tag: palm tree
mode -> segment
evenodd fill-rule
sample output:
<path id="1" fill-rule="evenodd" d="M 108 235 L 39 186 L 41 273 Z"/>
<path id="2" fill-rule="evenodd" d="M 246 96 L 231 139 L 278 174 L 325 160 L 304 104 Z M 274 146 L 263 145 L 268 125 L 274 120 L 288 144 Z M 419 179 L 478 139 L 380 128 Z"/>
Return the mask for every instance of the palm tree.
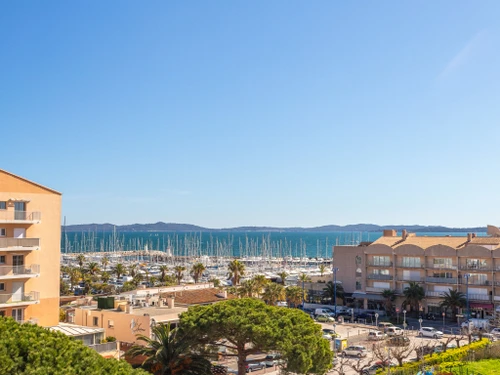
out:
<path id="1" fill-rule="evenodd" d="M 215 278 L 211 278 L 209 281 L 211 284 L 212 282 L 215 288 L 219 288 L 221 285 L 221 281 L 219 279 Z"/>
<path id="2" fill-rule="evenodd" d="M 274 283 L 270 283 L 265 286 L 264 293 L 262 294 L 262 298 L 267 304 L 272 305 L 276 305 L 276 302 L 285 300 L 286 296 L 285 289 L 282 285 Z"/>
<path id="3" fill-rule="evenodd" d="M 191 275 L 196 283 L 198 283 L 198 282 L 206 268 L 205 267 L 202 263 L 197 263 L 193 265 L 191 271 Z"/>
<path id="4" fill-rule="evenodd" d="M 102 272 L 101 276 L 101 280 L 103 283 L 107 283 L 109 280 L 111 275 L 109 274 L 111 273 L 104 271 L 106 272 Z"/>
<path id="5" fill-rule="evenodd" d="M 131 277 L 135 277 L 136 273 L 137 275 L 137 271 L 138 265 L 136 264 L 132 264 L 128 266 L 128 273 Z"/>
<path id="6" fill-rule="evenodd" d="M 180 285 L 181 281 L 183 277 L 183 273 L 186 269 L 186 267 L 180 266 L 175 266 L 174 269 L 175 275 L 174 275 L 177 280 L 178 285 Z"/>
<path id="7" fill-rule="evenodd" d="M 285 285 L 285 281 L 287 276 L 290 275 L 285 271 L 281 271 L 283 272 L 279 272 L 278 275 L 280 277 L 282 285 Z"/>
<path id="8" fill-rule="evenodd" d="M 101 259 L 102 269 L 105 270 L 106 270 L 106 268 L 109 263 L 109 258 L 106 256 L 105 256 Z"/>
<path id="9" fill-rule="evenodd" d="M 234 260 L 229 263 L 228 267 L 229 271 L 228 277 L 231 278 L 232 282 L 234 286 L 238 285 L 241 277 L 245 274 L 245 267 L 243 263 L 242 263 L 238 260 Z"/>
<path id="10" fill-rule="evenodd" d="M 396 297 L 396 293 L 394 290 L 386 289 L 382 291 L 382 297 L 384 297 L 385 301 L 385 308 L 386 312 L 388 315 L 392 315 L 393 305 L 393 303 Z"/>
<path id="11" fill-rule="evenodd" d="M 264 276 L 266 275 L 259 274 L 257 275 L 256 275 L 251 279 L 253 280 L 255 285 L 255 289 L 257 296 L 261 296 L 260 295 L 267 284 L 269 284 L 270 281 Z"/>
<path id="12" fill-rule="evenodd" d="M 155 276 L 151 276 L 149 280 L 150 284 L 154 287 L 158 281 L 158 278 Z"/>
<path id="13" fill-rule="evenodd" d="M 143 275 L 140 273 L 135 273 L 137 274 L 133 277 L 132 284 L 136 287 L 141 283 L 143 279 Z"/>
<path id="14" fill-rule="evenodd" d="M 304 296 L 301 288 L 297 286 L 290 286 L 286 288 L 286 298 L 289 304 L 291 304 L 295 307 L 299 305 L 302 301 L 303 297 L 305 301 L 305 296 Z"/>
<path id="15" fill-rule="evenodd" d="M 100 270 L 98 264 L 95 262 L 91 262 L 87 265 L 87 269 L 90 274 L 90 275 L 95 276 L 96 274 L 100 272 Z"/>
<path id="16" fill-rule="evenodd" d="M 118 280 L 122 277 L 121 276 L 125 273 L 125 268 L 123 264 L 122 263 L 118 263 L 113 267 L 112 272 L 114 275 L 115 273 Z"/>
<path id="17" fill-rule="evenodd" d="M 408 287 L 405 288 L 403 292 L 405 299 L 404 304 L 410 305 L 410 310 L 416 311 L 418 314 L 420 302 L 425 296 L 425 292 L 423 287 L 418 283 L 414 281 L 410 281 Z"/>
<path id="18" fill-rule="evenodd" d="M 80 269 L 82 269 L 85 261 L 85 255 L 83 254 L 79 254 L 76 258 L 77 261 L 79 265 Z"/>
<path id="19" fill-rule="evenodd" d="M 331 300 L 332 304 L 336 305 L 338 303 L 335 301 L 335 295 L 337 296 L 336 297 L 342 299 L 344 303 L 345 297 L 344 299 L 345 292 L 344 294 L 344 289 L 341 283 L 337 282 L 335 285 L 332 281 L 328 281 L 325 288 L 323 288 L 323 297 Z"/>
<path id="20" fill-rule="evenodd" d="M 192 352 L 192 338 L 181 333 L 177 328 L 171 329 L 169 324 L 158 324 L 151 329 L 153 338 L 142 335 L 137 335 L 137 341 L 142 341 L 144 344 L 136 344 L 127 352 L 127 356 L 134 357 L 140 356 L 147 357 L 142 366 L 156 375 L 170 375 L 181 374 L 194 375 L 209 374 L 211 370 L 211 365 L 209 361 L 201 355 Z"/>
<path id="21" fill-rule="evenodd" d="M 167 265 L 161 265 L 159 268 L 159 269 L 161 273 L 160 280 L 161 282 L 165 282 L 165 278 L 168 271 L 169 270 Z"/>
<path id="22" fill-rule="evenodd" d="M 250 280 L 246 280 L 241 283 L 240 287 L 237 288 L 237 295 L 241 298 L 247 298 L 245 297 L 251 298 L 255 297 L 257 293 L 257 287 L 256 282 L 252 279 Z"/>
<path id="23" fill-rule="evenodd" d="M 81 272 L 79 269 L 75 268 L 70 268 L 68 274 L 70 279 L 71 289 L 73 289 L 76 284 L 78 284 L 79 281 L 81 277 Z"/>
<path id="24" fill-rule="evenodd" d="M 463 308 L 466 304 L 466 298 L 465 294 L 455 289 L 455 290 L 450 289 L 448 292 L 444 292 L 443 299 L 440 305 L 445 311 L 449 308 L 452 312 L 455 318 L 457 311 L 458 308 Z"/>
<path id="25" fill-rule="evenodd" d="M 325 272 L 327 267 L 323 264 L 320 264 L 319 267 L 319 269 L 321 277 L 323 277 L 323 276 Z"/>
<path id="26" fill-rule="evenodd" d="M 307 274 L 303 273 L 299 275 L 299 283 L 300 281 L 302 285 L 303 299 L 304 303 L 306 299 L 306 294 L 307 294 L 305 290 L 305 282 L 310 282 L 311 280 L 311 279 Z M 303 305 L 302 307 L 304 307 Z"/>

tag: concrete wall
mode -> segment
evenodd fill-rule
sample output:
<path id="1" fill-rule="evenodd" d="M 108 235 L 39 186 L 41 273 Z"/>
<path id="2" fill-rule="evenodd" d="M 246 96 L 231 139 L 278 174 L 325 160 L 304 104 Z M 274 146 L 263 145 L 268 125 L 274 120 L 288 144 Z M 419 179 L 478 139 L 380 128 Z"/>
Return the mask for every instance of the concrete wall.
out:
<path id="1" fill-rule="evenodd" d="M 0 170 L 0 201 L 19 200 L 26 201 L 26 212 L 41 212 L 41 221 L 33 224 L 0 224 L 0 228 L 7 228 L 7 237 L 13 235 L 14 228 L 26 228 L 26 238 L 40 238 L 40 249 L 29 251 L 16 251 L 0 252 L 1 255 L 6 255 L 6 265 L 12 265 L 12 255 L 25 255 L 24 265 L 36 264 L 40 265 L 40 276 L 36 278 L 26 279 L 14 281 L 25 281 L 25 293 L 35 291 L 40 292 L 40 303 L 25 307 L 23 320 L 36 319 L 39 325 L 46 326 L 58 325 L 59 317 L 59 292 L 60 270 L 61 210 L 61 194 Z M 12 293 L 12 280 L 5 281 L 7 290 L 0 293 Z M 7 210 L 14 210 L 13 202 L 8 205 Z M 6 309 L 6 315 L 10 315 L 12 308 Z"/>

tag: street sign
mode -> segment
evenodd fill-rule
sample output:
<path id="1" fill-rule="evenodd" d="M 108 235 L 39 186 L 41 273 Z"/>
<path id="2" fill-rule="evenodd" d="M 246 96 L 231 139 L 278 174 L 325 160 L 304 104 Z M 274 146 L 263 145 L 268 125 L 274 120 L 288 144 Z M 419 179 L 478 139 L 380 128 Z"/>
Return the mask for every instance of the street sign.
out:
<path id="1" fill-rule="evenodd" d="M 403 323 L 403 327 L 406 328 L 407 327 L 407 323 Z"/>
<path id="2" fill-rule="evenodd" d="M 464 315 L 458 314 L 457 313 L 456 317 L 460 318 L 464 317 Z"/>
<path id="3" fill-rule="evenodd" d="M 398 308 L 396 308 L 396 312 L 399 313 L 400 311 L 400 309 Z"/>

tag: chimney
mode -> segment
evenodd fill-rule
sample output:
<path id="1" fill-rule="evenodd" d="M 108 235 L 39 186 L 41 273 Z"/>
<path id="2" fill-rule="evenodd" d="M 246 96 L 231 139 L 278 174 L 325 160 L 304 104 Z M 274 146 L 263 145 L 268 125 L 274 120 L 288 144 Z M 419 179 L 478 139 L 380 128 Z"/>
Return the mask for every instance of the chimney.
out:
<path id="1" fill-rule="evenodd" d="M 472 238 L 476 238 L 477 234 L 476 236 L 476 233 L 472 233 Z"/>
<path id="2" fill-rule="evenodd" d="M 467 236 L 467 241 L 470 242 L 473 237 L 473 234 L 472 233 L 468 233 Z"/>
<path id="3" fill-rule="evenodd" d="M 408 235 L 407 231 L 408 230 L 404 229 L 402 231 L 402 239 L 405 240 L 407 239 Z"/>
<path id="4" fill-rule="evenodd" d="M 396 235 L 396 231 L 391 229 L 387 230 L 383 230 L 383 237 L 395 237 Z"/>

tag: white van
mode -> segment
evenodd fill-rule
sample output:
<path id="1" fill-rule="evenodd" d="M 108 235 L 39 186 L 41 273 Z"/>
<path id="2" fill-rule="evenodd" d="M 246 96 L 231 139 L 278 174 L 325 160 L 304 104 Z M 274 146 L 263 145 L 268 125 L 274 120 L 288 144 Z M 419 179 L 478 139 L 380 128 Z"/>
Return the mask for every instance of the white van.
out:
<path id="1" fill-rule="evenodd" d="M 333 311 L 329 309 L 321 308 L 317 308 L 316 310 L 315 308 L 315 313 L 314 313 L 316 316 L 321 315 L 329 315 L 329 316 L 333 315 Z"/>

